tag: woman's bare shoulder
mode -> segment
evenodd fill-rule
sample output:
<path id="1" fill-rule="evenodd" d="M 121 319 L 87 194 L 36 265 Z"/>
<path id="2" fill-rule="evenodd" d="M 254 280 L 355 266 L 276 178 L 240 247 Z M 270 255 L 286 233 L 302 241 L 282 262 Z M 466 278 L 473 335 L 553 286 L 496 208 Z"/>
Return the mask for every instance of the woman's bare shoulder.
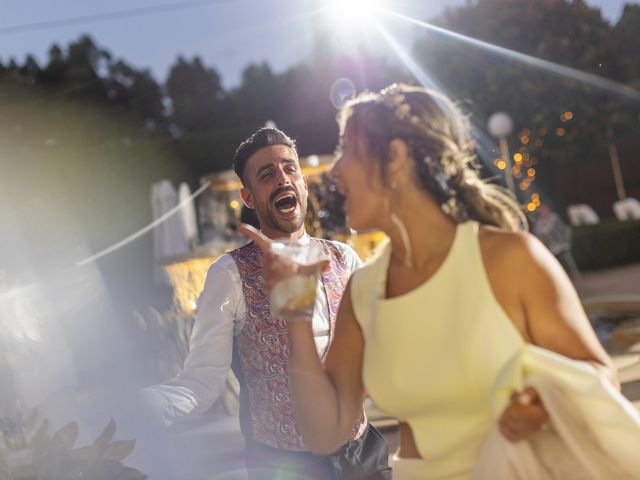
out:
<path id="1" fill-rule="evenodd" d="M 497 227 L 489 225 L 481 225 L 479 231 L 479 240 L 483 253 L 489 254 L 493 257 L 507 261 L 512 260 L 516 257 L 532 257 L 543 247 L 540 241 L 534 236 L 528 232 L 524 231 L 510 231 Z"/>

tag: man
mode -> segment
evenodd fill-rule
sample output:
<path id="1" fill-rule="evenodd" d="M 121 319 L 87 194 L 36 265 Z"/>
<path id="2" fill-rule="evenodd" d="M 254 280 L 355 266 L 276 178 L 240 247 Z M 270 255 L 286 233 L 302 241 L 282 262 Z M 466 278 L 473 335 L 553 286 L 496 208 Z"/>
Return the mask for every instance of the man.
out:
<path id="1" fill-rule="evenodd" d="M 267 292 L 261 272 L 262 252 L 255 244 L 250 243 L 221 257 L 211 266 L 200 298 L 188 356 L 182 374 L 159 388 L 168 395 L 183 398 L 164 413 L 168 419 L 207 410 L 222 392 L 226 375 L 231 365 L 240 383 L 240 422 L 245 441 L 246 464 L 251 479 L 297 478 L 314 479 L 390 478 L 387 444 L 381 434 L 368 424 L 363 414 L 344 445 L 332 455 L 320 456 L 309 453 L 297 429 L 288 386 L 288 346 L 286 321 L 272 317 Z M 307 208 L 307 179 L 302 175 L 294 141 L 276 128 L 262 128 L 239 146 L 234 157 L 234 169 L 242 182 L 241 197 L 246 207 L 255 210 L 263 234 L 270 238 L 291 239 L 321 243 L 330 261 L 319 282 L 312 323 L 319 355 L 324 355 L 331 340 L 339 301 L 351 273 L 360 263 L 354 250 L 343 244 L 309 237 L 305 232 L 304 222 Z"/>
<path id="2" fill-rule="evenodd" d="M 550 205 L 546 203 L 542 203 L 537 210 L 532 223 L 532 233 L 537 236 L 558 260 L 571 278 L 579 278 L 581 275 L 571 252 L 572 229 L 552 210 Z"/>

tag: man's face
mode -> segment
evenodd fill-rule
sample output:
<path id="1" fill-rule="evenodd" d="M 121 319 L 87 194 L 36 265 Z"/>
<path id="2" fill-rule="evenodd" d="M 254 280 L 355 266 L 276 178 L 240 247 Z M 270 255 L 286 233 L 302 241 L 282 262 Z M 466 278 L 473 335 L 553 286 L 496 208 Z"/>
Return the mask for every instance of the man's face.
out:
<path id="1" fill-rule="evenodd" d="M 246 186 L 241 190 L 241 196 L 247 207 L 255 209 L 260 221 L 262 231 L 268 236 L 275 236 L 294 233 L 303 228 L 307 209 L 307 200 L 308 192 L 306 179 L 302 174 L 296 153 L 290 148 L 284 145 L 275 145 L 260 149 L 249 158 L 246 164 L 243 177 Z"/>

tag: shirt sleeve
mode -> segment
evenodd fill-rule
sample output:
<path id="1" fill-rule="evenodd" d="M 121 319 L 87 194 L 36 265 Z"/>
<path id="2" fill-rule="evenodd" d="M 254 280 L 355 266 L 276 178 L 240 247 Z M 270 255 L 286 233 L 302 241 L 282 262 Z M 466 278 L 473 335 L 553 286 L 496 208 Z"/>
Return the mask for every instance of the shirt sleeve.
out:
<path id="1" fill-rule="evenodd" d="M 234 260 L 229 257 L 220 259 L 209 268 L 203 291 L 198 300 L 196 317 L 190 340 L 190 349 L 185 360 L 183 370 L 179 375 L 163 383 L 145 389 L 147 400 L 153 402 L 155 409 L 159 409 L 165 424 L 172 424 L 176 419 L 189 415 L 196 415 L 209 409 L 222 393 L 225 387 L 225 380 L 231 364 L 234 329 L 242 309 L 239 304 L 242 300 L 240 280 Z"/>

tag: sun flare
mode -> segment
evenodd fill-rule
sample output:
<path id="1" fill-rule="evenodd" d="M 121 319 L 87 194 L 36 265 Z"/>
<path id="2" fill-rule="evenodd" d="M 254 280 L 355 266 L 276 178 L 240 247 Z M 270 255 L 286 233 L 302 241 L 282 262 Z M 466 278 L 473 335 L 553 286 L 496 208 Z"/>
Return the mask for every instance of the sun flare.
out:
<path id="1" fill-rule="evenodd" d="M 328 14 L 337 29 L 342 30 L 353 31 L 369 26 L 378 9 L 382 8 L 382 0 L 327 0 L 327 10 Z"/>

